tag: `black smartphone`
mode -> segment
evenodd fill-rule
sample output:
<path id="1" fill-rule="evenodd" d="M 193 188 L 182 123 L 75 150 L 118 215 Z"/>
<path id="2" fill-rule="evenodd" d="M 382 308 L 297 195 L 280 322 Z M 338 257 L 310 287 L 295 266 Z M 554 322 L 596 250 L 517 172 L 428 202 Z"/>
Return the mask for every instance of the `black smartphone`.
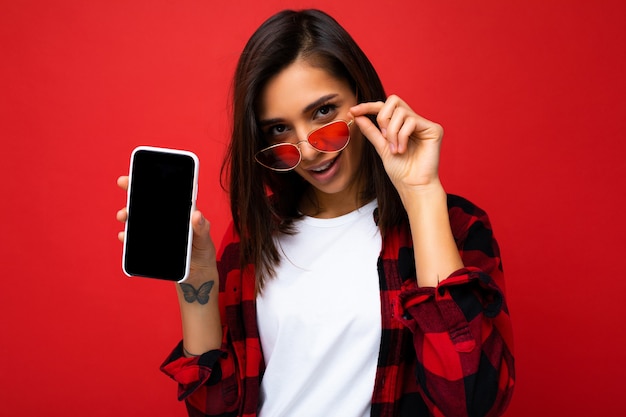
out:
<path id="1" fill-rule="evenodd" d="M 193 232 L 191 225 L 191 216 L 195 208 L 198 180 L 199 162 L 196 155 L 189 151 L 143 146 L 134 149 L 131 155 L 127 205 L 128 215 L 125 227 L 125 236 L 123 254 L 123 270 L 126 275 L 177 281 L 181 281 L 188 277 L 190 263 Z"/>

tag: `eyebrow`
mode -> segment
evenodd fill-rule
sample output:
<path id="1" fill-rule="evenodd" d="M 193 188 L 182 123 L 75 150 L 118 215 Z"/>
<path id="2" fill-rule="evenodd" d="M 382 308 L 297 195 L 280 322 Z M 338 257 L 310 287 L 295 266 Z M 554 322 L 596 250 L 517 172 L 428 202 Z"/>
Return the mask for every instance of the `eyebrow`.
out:
<path id="1" fill-rule="evenodd" d="M 309 104 L 303 109 L 302 113 L 304 114 L 309 112 L 317 107 L 338 96 L 338 93 L 332 93 L 321 97 Z M 258 124 L 262 127 L 282 122 L 285 119 L 279 118 L 272 118 L 274 119 L 268 119 L 260 120 Z"/>

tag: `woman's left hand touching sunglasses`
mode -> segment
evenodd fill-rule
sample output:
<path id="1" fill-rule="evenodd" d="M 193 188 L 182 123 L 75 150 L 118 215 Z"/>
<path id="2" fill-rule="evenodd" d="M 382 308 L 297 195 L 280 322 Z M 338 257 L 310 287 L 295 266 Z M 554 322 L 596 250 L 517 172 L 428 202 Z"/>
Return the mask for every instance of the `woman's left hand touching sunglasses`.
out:
<path id="1" fill-rule="evenodd" d="M 372 143 L 382 160 L 388 175 L 400 194 L 404 191 L 416 191 L 423 188 L 440 187 L 438 171 L 441 142 L 443 135 L 443 128 L 438 124 L 430 121 L 418 115 L 402 100 L 398 96 L 392 95 L 384 102 L 370 102 L 358 104 L 350 109 L 350 113 L 361 131 Z M 375 115 L 379 128 L 369 119 L 365 115 Z"/>

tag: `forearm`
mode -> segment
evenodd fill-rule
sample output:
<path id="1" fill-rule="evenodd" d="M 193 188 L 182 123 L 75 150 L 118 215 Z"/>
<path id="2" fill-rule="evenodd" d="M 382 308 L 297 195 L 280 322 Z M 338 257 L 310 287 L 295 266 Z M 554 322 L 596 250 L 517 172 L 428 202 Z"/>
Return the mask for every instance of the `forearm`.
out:
<path id="1" fill-rule="evenodd" d="M 417 280 L 420 287 L 436 287 L 438 283 L 446 278 L 453 272 L 464 266 L 457 247 L 451 230 L 445 189 L 438 183 L 431 186 L 405 190 L 400 193 L 403 203 L 408 215 L 414 247 Z"/>
<path id="2" fill-rule="evenodd" d="M 222 332 L 218 299 L 219 285 L 217 267 L 204 265 L 201 270 L 196 269 L 188 281 L 176 285 L 181 312 L 183 339 L 176 347 L 160 367 L 162 371 L 178 383 L 178 399 L 186 402 L 188 413 L 195 416 L 231 416 L 238 407 L 241 397 L 238 385 L 239 380 L 233 351 L 222 344 Z"/>
<path id="3" fill-rule="evenodd" d="M 399 294 L 400 310 L 397 317 L 413 334 L 417 360 L 426 371 L 418 373 L 418 383 L 424 387 L 424 398 L 433 414 L 450 416 L 461 415 L 499 416 L 504 412 L 510 400 L 515 382 L 512 329 L 504 292 L 504 277 L 502 273 L 499 248 L 495 239 L 486 213 L 466 200 L 456 196 L 446 196 L 446 204 L 456 243 L 465 268 L 460 268 L 447 275 L 437 290 L 433 288 L 419 288 L 412 283 Z"/>
<path id="4" fill-rule="evenodd" d="M 183 341 L 186 356 L 199 355 L 208 351 L 220 348 L 222 343 L 222 330 L 218 302 L 219 283 L 217 269 L 213 269 L 202 276 L 202 279 L 195 279 L 193 283 L 182 283 L 177 285 L 177 290 L 180 307 L 182 325 Z"/>

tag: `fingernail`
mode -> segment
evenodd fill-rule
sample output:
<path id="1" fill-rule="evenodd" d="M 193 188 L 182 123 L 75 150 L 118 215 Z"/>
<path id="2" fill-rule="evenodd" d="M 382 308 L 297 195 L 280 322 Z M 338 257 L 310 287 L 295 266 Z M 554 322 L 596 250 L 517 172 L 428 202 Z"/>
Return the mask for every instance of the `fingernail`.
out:
<path id="1" fill-rule="evenodd" d="M 396 145 L 392 143 L 390 143 L 390 149 L 392 153 L 396 153 Z"/>
<path id="2" fill-rule="evenodd" d="M 199 224 L 200 226 L 204 225 L 205 219 L 203 215 L 201 215 L 201 217 L 199 221 Z"/>

